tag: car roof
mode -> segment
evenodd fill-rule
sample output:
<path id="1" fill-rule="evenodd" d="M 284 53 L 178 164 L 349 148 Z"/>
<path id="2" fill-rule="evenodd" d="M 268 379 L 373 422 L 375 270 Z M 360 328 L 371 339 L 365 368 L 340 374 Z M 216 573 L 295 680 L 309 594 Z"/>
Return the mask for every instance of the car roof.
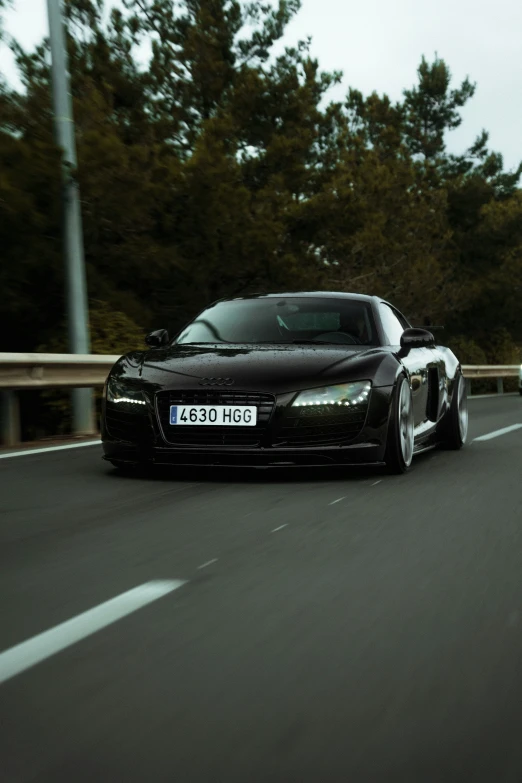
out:
<path id="1" fill-rule="evenodd" d="M 306 298 L 310 297 L 329 298 L 342 298 L 371 303 L 375 301 L 377 297 L 369 295 L 346 292 L 324 291 L 295 291 L 291 292 L 271 293 L 262 293 L 233 297 L 226 297 L 218 301 L 222 302 L 266 298 Z"/>

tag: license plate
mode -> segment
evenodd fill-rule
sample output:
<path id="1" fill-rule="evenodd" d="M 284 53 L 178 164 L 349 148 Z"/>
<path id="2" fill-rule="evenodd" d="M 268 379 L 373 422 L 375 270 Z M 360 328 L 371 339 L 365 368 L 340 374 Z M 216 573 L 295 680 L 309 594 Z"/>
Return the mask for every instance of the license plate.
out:
<path id="1" fill-rule="evenodd" d="M 257 406 L 232 406 L 190 405 L 172 405 L 170 409 L 170 425 L 208 426 L 256 426 L 257 420 Z"/>

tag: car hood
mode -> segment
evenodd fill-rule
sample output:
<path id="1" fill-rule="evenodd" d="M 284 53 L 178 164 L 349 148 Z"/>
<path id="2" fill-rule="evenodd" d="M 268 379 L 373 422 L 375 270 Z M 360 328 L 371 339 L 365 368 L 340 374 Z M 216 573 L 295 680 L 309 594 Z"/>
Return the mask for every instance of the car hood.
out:
<path id="1" fill-rule="evenodd" d="M 305 346 L 301 345 L 269 346 L 208 346 L 184 345 L 133 353 L 121 358 L 113 370 L 113 374 L 125 379 L 141 380 L 145 385 L 159 389 L 200 387 L 202 378 L 223 378 L 232 379 L 233 383 L 222 388 L 277 393 L 290 392 L 312 387 L 353 380 L 371 379 L 376 386 L 393 383 L 395 371 L 382 373 L 382 364 L 393 364 L 393 368 L 397 368 L 397 361 L 387 349 L 331 345 Z"/>

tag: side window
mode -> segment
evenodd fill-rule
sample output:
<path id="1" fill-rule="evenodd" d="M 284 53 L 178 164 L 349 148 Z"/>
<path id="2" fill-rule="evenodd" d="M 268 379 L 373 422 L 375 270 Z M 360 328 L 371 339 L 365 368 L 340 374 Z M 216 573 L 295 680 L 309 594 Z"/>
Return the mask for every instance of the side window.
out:
<path id="1" fill-rule="evenodd" d="M 400 338 L 405 328 L 391 307 L 383 303 L 379 303 L 379 311 L 384 332 L 388 340 L 391 345 L 400 345 Z"/>

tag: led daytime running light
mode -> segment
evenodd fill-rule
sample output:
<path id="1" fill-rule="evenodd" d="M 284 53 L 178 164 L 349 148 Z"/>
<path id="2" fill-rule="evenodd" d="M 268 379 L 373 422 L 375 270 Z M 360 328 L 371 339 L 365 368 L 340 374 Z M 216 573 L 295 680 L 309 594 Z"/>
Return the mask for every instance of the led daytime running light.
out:
<path id="1" fill-rule="evenodd" d="M 146 401 L 143 396 L 141 390 L 134 389 L 118 379 L 114 378 L 109 378 L 106 383 L 106 398 L 108 402 L 117 404 L 122 403 L 133 405 L 138 405 L 142 406 L 146 405 Z"/>
<path id="2" fill-rule="evenodd" d="M 328 387 L 307 390 L 299 393 L 292 404 L 293 407 L 344 406 L 355 406 L 359 404 L 367 403 L 371 388 L 371 383 L 367 381 L 355 382 Z M 324 396 L 326 399 L 319 399 Z"/>

